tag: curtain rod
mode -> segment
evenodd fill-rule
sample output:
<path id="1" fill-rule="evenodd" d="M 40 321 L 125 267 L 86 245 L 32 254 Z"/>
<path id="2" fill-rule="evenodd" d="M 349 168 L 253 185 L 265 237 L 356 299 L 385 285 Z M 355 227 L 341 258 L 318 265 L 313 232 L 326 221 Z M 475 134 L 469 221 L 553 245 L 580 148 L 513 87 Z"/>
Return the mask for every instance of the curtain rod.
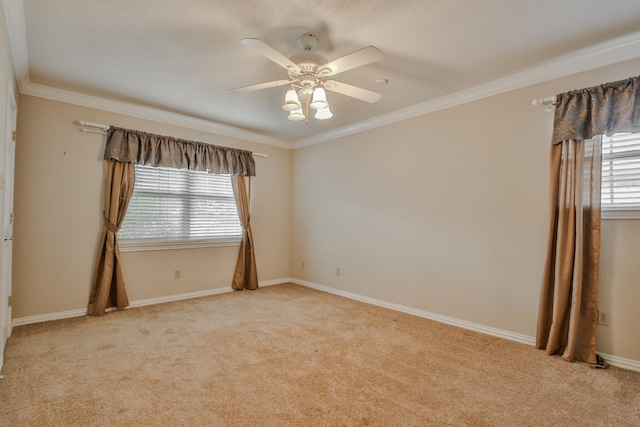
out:
<path id="1" fill-rule="evenodd" d="M 540 98 L 535 99 L 532 101 L 532 105 L 536 106 L 541 105 L 547 105 L 554 104 L 558 101 L 556 96 L 550 96 L 552 97 Z"/>
<path id="2" fill-rule="evenodd" d="M 84 120 L 78 120 L 78 124 L 81 126 L 102 129 L 100 131 L 89 129 L 82 128 L 78 130 L 86 133 L 90 133 L 105 134 L 110 129 L 110 125 L 106 125 L 92 122 Z M 251 152 L 255 156 L 267 158 L 267 154 L 260 153 L 256 152 Z"/>

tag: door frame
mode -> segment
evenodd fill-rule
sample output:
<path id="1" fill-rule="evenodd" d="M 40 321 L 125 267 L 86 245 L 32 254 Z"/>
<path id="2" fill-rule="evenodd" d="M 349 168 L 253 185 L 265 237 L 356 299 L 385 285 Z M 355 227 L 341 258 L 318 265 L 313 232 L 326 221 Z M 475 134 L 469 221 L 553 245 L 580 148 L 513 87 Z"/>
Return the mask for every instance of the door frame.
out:
<path id="1" fill-rule="evenodd" d="M 13 207 L 7 208 L 7 203 L 13 205 L 14 165 L 7 167 L 9 150 L 13 150 L 13 158 L 15 162 L 15 134 L 17 118 L 17 102 L 14 83 L 10 77 L 7 85 L 4 124 L 4 131 L 0 147 L 0 221 L 3 239 L 0 245 L 0 370 L 3 366 L 5 345 L 12 332 L 12 311 L 10 300 L 12 293 L 12 243 L 13 233 L 12 229 L 13 221 Z M 5 229 L 8 214 L 9 216 L 9 230 Z M 5 242 L 5 238 L 10 239 Z"/>

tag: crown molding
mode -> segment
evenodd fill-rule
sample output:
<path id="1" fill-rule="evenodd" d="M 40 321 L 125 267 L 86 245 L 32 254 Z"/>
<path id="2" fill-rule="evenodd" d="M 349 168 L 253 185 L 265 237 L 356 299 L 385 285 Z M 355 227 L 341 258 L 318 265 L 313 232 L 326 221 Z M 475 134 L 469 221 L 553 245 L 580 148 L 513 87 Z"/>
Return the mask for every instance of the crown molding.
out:
<path id="1" fill-rule="evenodd" d="M 139 118 L 165 123 L 220 135 L 288 149 L 293 148 L 290 142 L 207 120 L 196 118 L 186 115 L 146 106 L 87 95 L 34 83 L 23 84 L 22 94 L 83 106 Z"/>
<path id="2" fill-rule="evenodd" d="M 347 126 L 311 136 L 293 142 L 294 149 L 316 144 L 379 127 L 451 107 L 502 93 L 551 80 L 640 57 L 640 31 L 632 34 L 592 46 L 545 62 L 534 68 L 484 84 L 398 110 Z"/>

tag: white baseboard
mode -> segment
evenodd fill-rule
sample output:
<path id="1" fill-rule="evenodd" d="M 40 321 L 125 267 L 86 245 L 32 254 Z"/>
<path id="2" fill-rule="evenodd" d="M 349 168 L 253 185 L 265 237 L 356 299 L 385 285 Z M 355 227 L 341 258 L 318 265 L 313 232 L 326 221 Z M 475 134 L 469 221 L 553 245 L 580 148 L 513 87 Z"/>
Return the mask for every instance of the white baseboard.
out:
<path id="1" fill-rule="evenodd" d="M 217 288 L 208 290 L 191 292 L 187 293 L 166 296 L 133 301 L 131 301 L 126 309 L 147 306 L 171 302 L 208 296 L 231 292 L 234 290 L 230 287 L 225 287 L 223 288 Z M 107 309 L 107 311 L 113 311 L 116 309 L 112 308 L 111 309 Z"/>
<path id="2" fill-rule="evenodd" d="M 269 286 L 281 284 L 290 282 L 293 280 L 290 278 L 282 278 L 278 279 L 265 281 L 260 281 L 259 284 L 260 287 L 264 287 Z"/>
<path id="3" fill-rule="evenodd" d="M 363 302 L 374 305 L 383 307 L 428 319 L 474 331 L 530 345 L 535 345 L 535 339 L 529 336 L 478 324 L 421 310 L 364 296 L 309 282 L 297 279 L 290 279 L 291 282 L 307 287 L 337 295 Z"/>
<path id="4" fill-rule="evenodd" d="M 376 299 L 298 279 L 291 278 L 286 280 L 288 281 L 303 286 L 374 305 L 383 307 L 454 326 L 460 327 L 469 330 L 534 346 L 536 341 L 534 337 L 516 333 L 454 318 L 433 313 Z M 633 371 L 640 372 L 640 361 L 633 360 L 607 354 L 599 353 L 606 361 L 609 365 Z"/>
<path id="5" fill-rule="evenodd" d="M 597 353 L 610 365 L 616 367 L 633 371 L 640 372 L 640 361 L 633 360 L 620 357 L 608 354 L 602 353 Z"/>
<path id="6" fill-rule="evenodd" d="M 234 290 L 230 287 L 219 288 L 160 297 L 131 301 L 126 309 L 146 306 L 176 301 L 201 297 L 208 296 L 230 292 Z M 12 327 L 43 322 L 83 316 L 87 314 L 87 308 L 79 309 L 18 318 L 12 319 Z M 263 287 L 290 282 L 289 278 L 260 281 L 258 286 Z M 107 312 L 116 310 L 114 308 L 106 309 Z"/>
<path id="7" fill-rule="evenodd" d="M 290 282 L 310 288 L 374 305 L 432 320 L 442 323 L 485 334 L 529 345 L 535 345 L 535 338 L 533 337 L 462 320 L 425 311 L 333 288 L 294 278 L 283 278 L 259 282 L 260 287 L 276 285 Z M 207 290 L 133 301 L 127 308 L 140 307 L 225 293 L 234 291 L 231 287 L 224 287 Z M 86 315 L 86 308 L 13 319 L 12 327 L 35 323 L 77 317 Z M 640 372 L 640 361 L 629 359 L 607 354 L 599 353 L 609 365 L 633 371 Z"/>
<path id="8" fill-rule="evenodd" d="M 76 309 L 67 311 L 51 313 L 39 315 L 17 318 L 12 319 L 12 327 L 15 327 L 30 324 L 63 319 L 84 316 L 87 312 L 86 308 L 81 309 Z"/>

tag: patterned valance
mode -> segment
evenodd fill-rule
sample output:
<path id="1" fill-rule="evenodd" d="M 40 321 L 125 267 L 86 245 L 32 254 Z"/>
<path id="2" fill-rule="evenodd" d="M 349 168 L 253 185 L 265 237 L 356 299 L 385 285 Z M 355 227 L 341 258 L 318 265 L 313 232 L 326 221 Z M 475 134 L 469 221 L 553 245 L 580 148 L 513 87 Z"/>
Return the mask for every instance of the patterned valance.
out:
<path id="1" fill-rule="evenodd" d="M 565 140 L 586 140 L 598 135 L 605 135 L 609 136 L 615 133 L 630 132 L 640 132 L 640 77 L 633 77 L 628 79 L 579 90 L 573 91 L 558 95 L 555 110 L 553 138 L 552 144 L 558 144 Z"/>
<path id="2" fill-rule="evenodd" d="M 109 128 L 104 159 L 127 163 L 135 163 L 143 165 L 161 166 L 204 171 L 215 174 L 225 174 L 245 176 L 255 176 L 255 162 L 251 151 L 218 146 L 205 143 L 185 140 L 138 131 L 113 127 Z"/>

